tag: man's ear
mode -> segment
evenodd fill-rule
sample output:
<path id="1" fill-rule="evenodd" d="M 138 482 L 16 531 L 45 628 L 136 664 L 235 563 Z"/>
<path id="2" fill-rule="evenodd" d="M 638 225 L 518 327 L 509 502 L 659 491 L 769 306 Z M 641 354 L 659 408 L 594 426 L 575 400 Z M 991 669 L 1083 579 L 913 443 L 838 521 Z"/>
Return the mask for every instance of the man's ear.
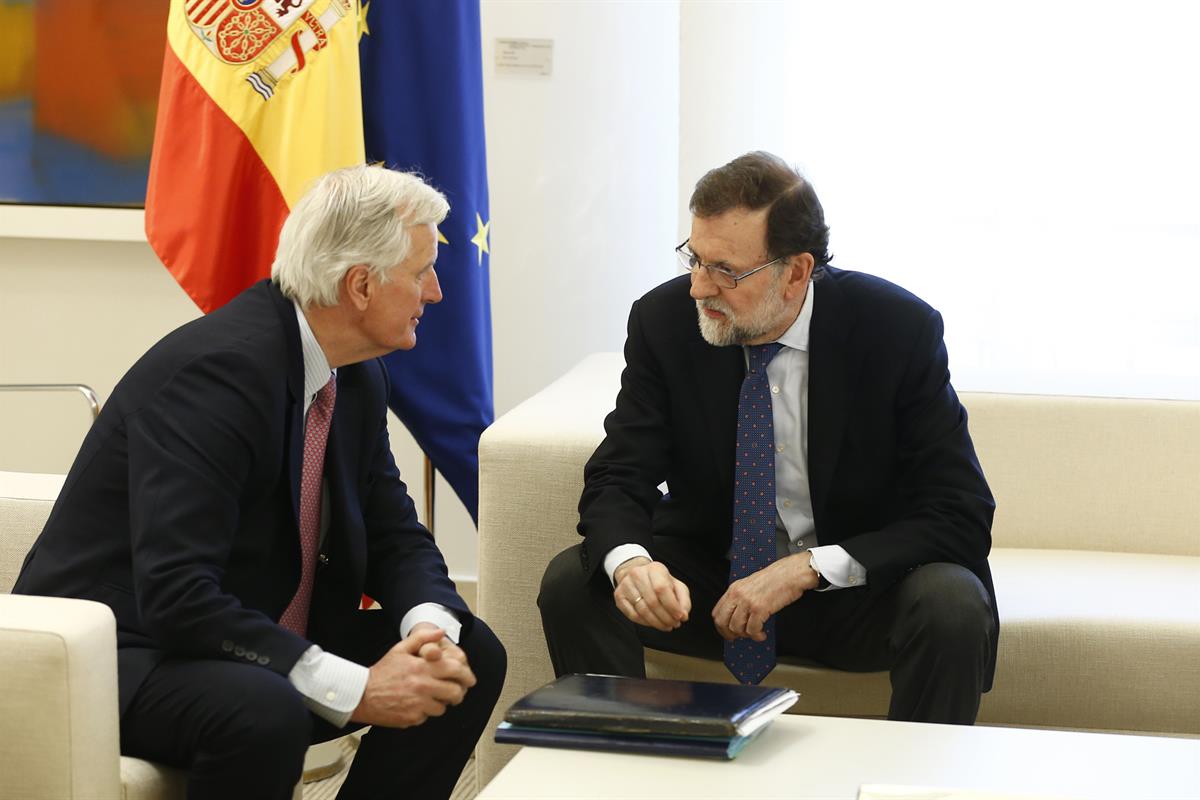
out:
<path id="1" fill-rule="evenodd" d="M 815 258 L 809 253 L 801 253 L 788 257 L 789 270 L 787 274 L 787 283 L 785 291 L 785 299 L 790 300 L 804 296 L 815 265 Z"/>
<path id="2" fill-rule="evenodd" d="M 353 308 L 359 311 L 365 311 L 374 292 L 374 286 L 370 279 L 370 270 L 366 265 L 358 264 L 349 268 L 343 277 L 341 287 L 343 296 Z"/>

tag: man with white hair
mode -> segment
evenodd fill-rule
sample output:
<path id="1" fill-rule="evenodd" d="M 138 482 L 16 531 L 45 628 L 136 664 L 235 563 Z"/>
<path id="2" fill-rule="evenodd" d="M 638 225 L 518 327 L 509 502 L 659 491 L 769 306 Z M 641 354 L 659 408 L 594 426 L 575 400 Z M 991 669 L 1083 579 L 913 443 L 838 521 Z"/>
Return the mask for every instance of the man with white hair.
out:
<path id="1" fill-rule="evenodd" d="M 379 356 L 415 346 L 423 309 L 442 297 L 435 269 L 438 224 L 449 211 L 445 198 L 418 177 L 368 165 L 326 174 L 298 202 L 282 229 L 272 279 L 252 286 L 222 308 L 175 331 L 151 348 L 122 379 L 82 446 L 44 531 L 30 552 L 14 591 L 106 602 L 116 615 L 122 753 L 186 769 L 189 798 L 290 798 L 309 745 L 370 724 L 339 797 L 448 797 L 487 720 L 503 682 L 506 660 L 502 645 L 459 597 L 431 535 L 420 523 L 391 455 L 386 423 L 388 380 Z M 358 610 L 363 592 L 378 600 L 383 611 Z"/>

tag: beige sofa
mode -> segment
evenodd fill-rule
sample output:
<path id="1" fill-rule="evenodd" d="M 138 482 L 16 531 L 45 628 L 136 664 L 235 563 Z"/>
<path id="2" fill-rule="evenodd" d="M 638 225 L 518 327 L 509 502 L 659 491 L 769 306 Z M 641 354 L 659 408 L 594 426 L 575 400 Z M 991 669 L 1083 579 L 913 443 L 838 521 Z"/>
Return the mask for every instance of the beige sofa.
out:
<path id="1" fill-rule="evenodd" d="M 184 773 L 148 761 L 119 756 L 119 740 L 115 620 L 107 605 L 83 600 L 9 595 L 25 556 L 43 526 L 65 476 L 0 472 L 0 688 L 0 797 L 4 800 L 182 800 L 186 793 Z M 293 796 L 302 796 L 299 783 Z"/>
<path id="2" fill-rule="evenodd" d="M 964 393 L 973 439 L 997 502 L 991 558 L 1002 622 L 995 687 L 983 700 L 980 723 L 1200 735 L 1200 403 L 1186 402 Z M 515 699 L 552 678 L 535 601 L 543 570 L 553 555 L 578 540 L 575 528 L 583 465 L 603 436 L 602 421 L 613 405 L 624 360 L 617 353 L 591 355 L 561 379 L 496 421 L 480 441 L 479 610 L 509 649 L 509 673 L 493 722 Z M 890 692 L 886 673 L 851 674 L 791 661 L 778 667 L 764 683 L 790 686 L 802 693 L 796 713 L 849 716 L 885 716 Z M 647 670 L 652 676 L 731 681 L 722 664 L 647 651 Z M 517 749 L 494 744 L 486 734 L 477 750 L 480 785 L 484 785 Z"/>

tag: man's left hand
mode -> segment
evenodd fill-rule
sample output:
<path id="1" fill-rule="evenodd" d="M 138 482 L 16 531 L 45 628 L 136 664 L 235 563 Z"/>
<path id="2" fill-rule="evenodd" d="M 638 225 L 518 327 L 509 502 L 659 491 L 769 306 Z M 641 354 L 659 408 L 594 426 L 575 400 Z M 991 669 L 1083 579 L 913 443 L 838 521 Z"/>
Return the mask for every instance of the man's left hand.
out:
<path id="1" fill-rule="evenodd" d="M 756 641 L 763 641 L 767 638 L 762 628 L 769 617 L 799 599 L 808 590 L 818 586 L 818 575 L 810 566 L 811 555 L 806 551 L 785 557 L 746 577 L 733 582 L 714 606 L 712 617 L 719 634 L 728 641 L 740 638 L 750 638 Z"/>

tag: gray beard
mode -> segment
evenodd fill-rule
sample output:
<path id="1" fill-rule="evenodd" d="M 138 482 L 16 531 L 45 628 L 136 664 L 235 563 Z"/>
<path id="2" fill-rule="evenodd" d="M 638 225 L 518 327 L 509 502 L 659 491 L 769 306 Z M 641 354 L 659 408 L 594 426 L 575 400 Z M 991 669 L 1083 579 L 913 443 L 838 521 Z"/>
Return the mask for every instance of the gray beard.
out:
<path id="1" fill-rule="evenodd" d="M 696 301 L 700 333 L 708 344 L 719 347 L 744 344 L 763 338 L 782 324 L 788 310 L 782 296 L 775 290 L 778 286 L 772 286 L 759 307 L 739 317 L 735 317 L 729 308 L 717 298 L 707 298 Z M 725 320 L 716 320 L 708 317 L 702 312 L 705 307 L 725 314 Z"/>

